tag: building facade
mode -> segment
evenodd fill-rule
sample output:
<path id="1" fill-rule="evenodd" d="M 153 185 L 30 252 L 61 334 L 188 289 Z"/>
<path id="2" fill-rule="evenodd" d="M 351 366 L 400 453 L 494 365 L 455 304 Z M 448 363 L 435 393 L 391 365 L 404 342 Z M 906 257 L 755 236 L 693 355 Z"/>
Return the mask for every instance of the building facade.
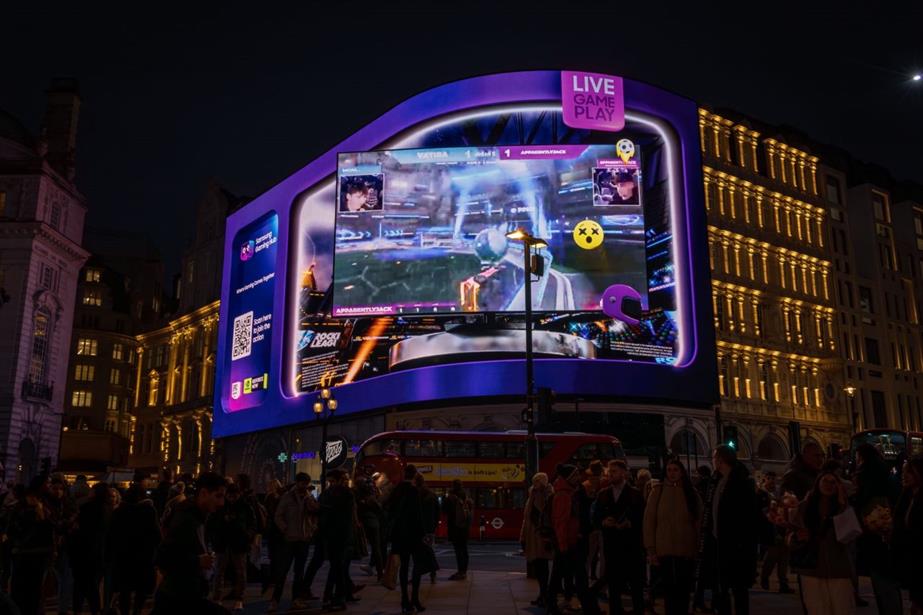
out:
<path id="1" fill-rule="evenodd" d="M 838 310 L 844 368 L 843 374 L 849 399 L 851 429 L 855 431 L 873 428 L 923 430 L 923 407 L 919 385 L 923 361 L 919 315 L 923 269 L 923 203 L 919 187 L 898 184 L 883 170 L 854 161 L 841 154 L 836 164 L 823 167 L 823 186 L 831 221 L 831 240 L 834 256 Z"/>
<path id="2" fill-rule="evenodd" d="M 163 270 L 159 254 L 151 242 L 143 236 L 90 228 L 86 234 L 85 245 L 93 253 L 79 275 L 70 364 L 68 372 L 64 424 L 62 431 L 59 469 L 69 472 L 100 476 L 127 466 L 131 436 L 134 432 L 136 419 L 133 413 L 134 383 L 132 375 L 137 346 L 136 333 L 160 322 L 164 303 L 162 286 Z"/>
<path id="3" fill-rule="evenodd" d="M 135 422 L 130 441 L 130 465 L 154 473 L 166 469 L 176 474 L 195 473 L 214 468 L 217 453 L 215 443 L 211 436 L 211 426 L 218 313 L 223 255 L 225 218 L 246 201 L 211 181 L 196 209 L 195 237 L 182 258 L 181 273 L 175 284 L 177 312 L 158 327 L 135 336 L 136 351 L 131 410 Z"/>
<path id="4" fill-rule="evenodd" d="M 848 442 L 849 423 L 839 350 L 827 208 L 819 189 L 818 158 L 774 128 L 760 126 L 750 120 L 700 109 L 700 136 L 702 148 L 717 346 L 722 423 L 738 426 L 740 454 L 755 466 L 779 464 L 791 458 L 797 444 L 812 440 L 825 447 Z"/>
<path id="5" fill-rule="evenodd" d="M 40 471 L 56 466 L 66 392 L 67 369 L 78 274 L 89 254 L 81 247 L 86 206 L 85 199 L 76 186 L 74 161 L 80 100 L 76 81 L 55 79 L 47 93 L 48 103 L 40 139 L 35 139 L 15 118 L 0 111 L 0 459 L 2 480 L 28 481 Z"/>

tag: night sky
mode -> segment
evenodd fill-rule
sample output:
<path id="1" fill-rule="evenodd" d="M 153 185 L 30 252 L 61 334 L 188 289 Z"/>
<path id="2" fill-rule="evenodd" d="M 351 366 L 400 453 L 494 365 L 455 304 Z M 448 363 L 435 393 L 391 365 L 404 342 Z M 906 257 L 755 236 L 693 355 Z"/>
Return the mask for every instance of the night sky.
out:
<path id="1" fill-rule="evenodd" d="M 696 9 L 637 11 L 629 2 L 582 4 L 566 0 L 551 5 L 433 1 L 428 3 L 301 2 L 298 7 L 251 3 L 239 8 L 203 8 L 198 4 L 144 6 L 148 14 L 124 4 L 2 8 L 0 107 L 12 113 L 37 134 L 44 106 L 44 91 L 54 75 L 79 78 L 83 103 L 78 135 L 77 183 L 89 199 L 89 225 L 149 231 L 173 272 L 192 233 L 193 208 L 212 176 L 237 195 L 258 195 L 400 101 L 430 87 L 467 76 L 520 69 L 570 68 L 615 74 L 646 81 L 716 107 L 730 107 L 771 123 L 793 125 L 819 141 L 841 146 L 860 158 L 886 166 L 896 177 L 923 181 L 923 82 L 911 83 L 910 75 L 923 69 L 923 8 L 886 10 L 880 5 L 851 9 L 807 9 L 817 3 L 767 3 L 768 12 L 742 13 L 739 4 L 690 3 Z"/>

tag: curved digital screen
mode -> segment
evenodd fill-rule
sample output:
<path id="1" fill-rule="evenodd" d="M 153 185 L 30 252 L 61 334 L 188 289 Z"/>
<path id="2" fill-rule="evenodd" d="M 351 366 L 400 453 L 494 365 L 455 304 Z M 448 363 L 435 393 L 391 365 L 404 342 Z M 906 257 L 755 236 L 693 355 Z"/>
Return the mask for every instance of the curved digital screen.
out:
<path id="1" fill-rule="evenodd" d="M 232 351 L 242 338 L 229 324 L 241 322 L 233 295 L 240 265 L 226 256 L 222 300 L 216 390 L 223 412 L 216 412 L 215 434 L 226 435 L 311 419 L 312 394 L 322 387 L 337 386 L 338 414 L 402 405 L 484 397 L 494 400 L 522 395 L 525 304 L 523 246 L 506 235 L 519 227 L 548 244 L 540 253 L 542 275 L 532 277 L 536 381 L 559 394 L 705 406 L 717 399 L 707 266 L 696 104 L 649 86 L 624 80 L 624 121 L 601 130 L 568 126 L 561 100 L 561 72 L 542 71 L 476 78 L 444 86 L 410 99 L 228 218 L 228 255 L 270 211 L 278 213 L 277 283 L 265 287 L 272 295 L 271 359 L 258 388 L 237 386 Z"/>

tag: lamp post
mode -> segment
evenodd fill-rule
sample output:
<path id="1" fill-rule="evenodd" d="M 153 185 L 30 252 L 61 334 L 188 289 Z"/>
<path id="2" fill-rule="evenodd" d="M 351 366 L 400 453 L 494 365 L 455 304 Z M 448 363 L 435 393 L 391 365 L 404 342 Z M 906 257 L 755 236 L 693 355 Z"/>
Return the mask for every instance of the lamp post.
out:
<path id="1" fill-rule="evenodd" d="M 333 416 L 337 408 L 337 401 L 329 388 L 322 388 L 318 399 L 313 403 L 313 410 L 317 419 L 322 421 L 322 430 L 320 451 L 321 459 L 321 473 L 320 488 L 323 492 L 326 483 L 327 459 L 327 429 L 328 419 Z"/>
<path id="2" fill-rule="evenodd" d="M 524 419 L 527 425 L 526 456 L 526 481 L 531 481 L 532 477 L 538 470 L 538 449 L 535 431 L 534 404 L 534 362 L 532 338 L 532 274 L 534 269 L 538 269 L 538 274 L 542 275 L 544 267 L 544 261 L 536 261 L 537 267 L 533 267 L 533 247 L 536 251 L 548 245 L 544 240 L 534 237 L 521 227 L 506 234 L 507 239 L 523 242 L 524 294 L 525 322 L 526 368 L 526 409 L 524 413 Z"/>
<path id="3" fill-rule="evenodd" d="M 853 433 L 857 431 L 857 419 L 855 411 L 855 403 L 854 401 L 857 388 L 851 384 L 849 384 L 843 388 L 849 400 L 848 407 L 850 422 Z"/>

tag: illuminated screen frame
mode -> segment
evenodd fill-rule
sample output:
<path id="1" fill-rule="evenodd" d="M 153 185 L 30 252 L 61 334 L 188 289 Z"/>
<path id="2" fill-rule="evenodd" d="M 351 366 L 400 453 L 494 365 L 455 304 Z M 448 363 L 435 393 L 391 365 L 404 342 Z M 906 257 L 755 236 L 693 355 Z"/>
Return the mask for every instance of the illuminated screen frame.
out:
<path id="1" fill-rule="evenodd" d="M 337 178 L 337 152 L 401 148 L 420 130 L 429 130 L 462 114 L 495 113 L 499 107 L 561 108 L 561 73 L 557 71 L 532 71 L 477 77 L 437 87 L 403 102 L 227 218 L 225 255 L 236 252 L 232 242 L 240 229 L 270 211 L 279 213 L 279 242 L 276 272 L 285 281 L 274 288 L 270 389 L 262 405 L 239 412 L 228 412 L 228 310 L 230 258 L 224 258 L 216 365 L 214 435 L 222 437 L 312 420 L 316 392 L 294 395 L 286 384 L 290 375 L 287 355 L 290 311 L 288 269 L 291 264 L 292 228 L 300 199 Z M 646 84 L 625 79 L 626 118 L 637 122 L 640 114 L 656 125 L 658 131 L 672 132 L 680 151 L 667 153 L 671 168 L 671 208 L 677 203 L 679 215 L 673 221 L 677 308 L 680 312 L 683 344 L 676 366 L 616 360 L 537 359 L 536 380 L 561 395 L 608 401 L 708 408 L 718 400 L 697 108 L 695 102 Z M 502 360 L 436 365 L 395 372 L 337 387 L 338 415 L 404 405 L 510 399 L 524 395 L 523 359 Z M 666 147 L 674 147 L 673 138 L 665 138 Z"/>

